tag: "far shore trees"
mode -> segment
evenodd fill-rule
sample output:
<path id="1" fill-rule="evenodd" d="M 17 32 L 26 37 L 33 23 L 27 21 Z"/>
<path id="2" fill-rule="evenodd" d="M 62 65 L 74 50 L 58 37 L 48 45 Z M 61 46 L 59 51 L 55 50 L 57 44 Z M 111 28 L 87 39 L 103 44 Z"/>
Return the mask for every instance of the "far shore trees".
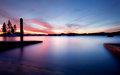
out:
<path id="1" fill-rule="evenodd" d="M 7 26 L 5 22 L 3 23 L 2 30 L 4 34 L 14 34 L 15 33 L 17 28 L 16 29 L 16 25 L 12 26 L 11 22 L 12 21 L 8 20 L 8 22 Z"/>

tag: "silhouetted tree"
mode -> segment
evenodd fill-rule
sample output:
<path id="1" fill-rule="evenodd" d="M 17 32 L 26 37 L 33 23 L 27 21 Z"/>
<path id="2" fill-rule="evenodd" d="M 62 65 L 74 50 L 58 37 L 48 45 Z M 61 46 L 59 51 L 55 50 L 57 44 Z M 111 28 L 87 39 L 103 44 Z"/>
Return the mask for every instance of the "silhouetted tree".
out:
<path id="1" fill-rule="evenodd" d="M 8 27 L 11 27 L 12 25 L 9 19 L 8 21 Z"/>
<path id="2" fill-rule="evenodd" d="M 14 33 L 14 29 L 11 25 L 11 33 L 13 34 Z"/>
<path id="3" fill-rule="evenodd" d="M 12 32 L 12 25 L 9 19 L 8 21 L 8 25 L 7 23 L 8 27 L 7 29 L 8 33 L 10 33 Z"/>
<path id="4" fill-rule="evenodd" d="M 14 25 L 14 32 L 15 34 L 17 27 L 16 29 L 16 25 Z"/>
<path id="5" fill-rule="evenodd" d="M 14 34 L 16 30 L 16 25 L 14 25 L 14 28 L 12 25 L 10 21 L 11 20 L 8 20 L 8 24 L 6 26 L 5 21 L 3 24 L 2 31 L 7 33 L 10 34 Z"/>
<path id="6" fill-rule="evenodd" d="M 6 32 L 6 25 L 4 21 L 2 31 L 5 32 Z"/>
<path id="7" fill-rule="evenodd" d="M 15 24 L 13 28 L 12 25 L 9 19 L 8 22 L 8 33 L 12 34 L 15 33 L 16 26 Z M 14 30 L 14 28 L 15 28 L 15 29 Z"/>

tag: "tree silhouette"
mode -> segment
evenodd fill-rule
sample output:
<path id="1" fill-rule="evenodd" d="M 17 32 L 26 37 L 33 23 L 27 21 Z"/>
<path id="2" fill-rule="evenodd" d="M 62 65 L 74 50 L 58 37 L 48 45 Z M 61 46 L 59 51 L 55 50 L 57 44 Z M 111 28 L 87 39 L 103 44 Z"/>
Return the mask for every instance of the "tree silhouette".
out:
<path id="1" fill-rule="evenodd" d="M 5 32 L 6 32 L 6 25 L 4 21 L 2 31 Z"/>
<path id="2" fill-rule="evenodd" d="M 11 25 L 11 33 L 14 33 L 14 29 Z"/>
<path id="3" fill-rule="evenodd" d="M 14 25 L 14 33 L 15 33 L 17 29 L 16 25 Z"/>
<path id="4" fill-rule="evenodd" d="M 8 30 L 7 28 L 8 33 L 12 33 L 12 25 L 10 21 L 11 20 L 8 20 L 8 25 L 7 23 L 8 26 Z"/>
<path id="5" fill-rule="evenodd" d="M 12 24 L 10 20 L 8 20 L 8 22 L 7 26 L 5 22 L 4 22 L 2 27 L 2 31 L 5 33 L 10 34 L 14 34 L 17 28 L 16 29 L 16 25 L 12 26 Z"/>

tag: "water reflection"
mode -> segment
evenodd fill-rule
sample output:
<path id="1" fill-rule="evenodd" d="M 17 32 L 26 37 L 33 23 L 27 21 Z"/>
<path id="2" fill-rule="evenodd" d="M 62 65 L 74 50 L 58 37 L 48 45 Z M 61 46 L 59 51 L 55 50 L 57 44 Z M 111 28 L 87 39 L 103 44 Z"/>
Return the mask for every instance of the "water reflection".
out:
<path id="1" fill-rule="evenodd" d="M 84 74 L 93 74 L 93 73 L 98 75 L 105 74 L 117 74 L 119 73 L 120 65 L 120 61 L 115 58 L 103 45 L 103 43 L 116 43 L 120 42 L 120 37 L 116 36 L 113 38 L 111 38 L 103 36 L 91 36 L 65 37 L 48 37 L 42 36 L 44 37 L 33 36 L 31 37 L 27 36 L 23 38 L 26 40 L 38 40 L 43 41 L 43 43 L 31 45 L 19 48 L 12 49 L 6 52 L 2 53 L 0 53 L 0 60 L 4 60 L 8 61 L 10 60 L 15 63 L 30 65 L 39 67 L 51 69 L 54 71 L 64 72 L 65 74 L 69 75 Z M 8 41 L 10 40 L 14 40 L 18 41 L 20 37 L 16 37 L 12 38 L 7 37 L 3 39 Z M 18 67 L 21 66 L 20 64 Z M 4 38 L 2 37 L 0 37 L 0 38 Z M 18 69 L 19 71 L 19 68 Z"/>
<path id="2" fill-rule="evenodd" d="M 7 37 L 3 36 L 3 41 L 7 41 Z"/>
<path id="3" fill-rule="evenodd" d="M 16 65 L 16 71 L 15 71 L 17 75 L 22 75 L 23 68 L 22 67 L 22 62 L 23 58 L 24 48 L 22 47 L 20 47 L 20 54 L 18 59 L 18 63 L 17 64 L 19 65 Z"/>
<path id="4" fill-rule="evenodd" d="M 20 41 L 20 37 L 14 37 L 8 36 L 10 37 L 5 36 L 4 37 L 0 37 L 1 38 L 3 39 L 0 39 L 0 41 Z"/>
<path id="5" fill-rule="evenodd" d="M 23 59 L 24 47 L 20 47 L 20 52 L 19 59 L 18 60 L 22 61 Z"/>

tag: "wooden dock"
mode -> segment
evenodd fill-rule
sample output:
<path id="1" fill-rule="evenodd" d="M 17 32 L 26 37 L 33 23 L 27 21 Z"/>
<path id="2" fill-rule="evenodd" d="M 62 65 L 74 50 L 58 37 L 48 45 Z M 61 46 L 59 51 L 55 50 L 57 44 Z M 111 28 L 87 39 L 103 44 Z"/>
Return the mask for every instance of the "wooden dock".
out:
<path id="1" fill-rule="evenodd" d="M 120 57 L 120 43 L 112 44 L 114 43 L 105 43 L 104 46 L 111 52 L 116 56 Z"/>
<path id="2" fill-rule="evenodd" d="M 0 41 L 0 51 L 3 51 L 14 48 L 21 47 L 28 45 L 37 44 L 38 43 L 42 43 L 42 41 Z"/>

